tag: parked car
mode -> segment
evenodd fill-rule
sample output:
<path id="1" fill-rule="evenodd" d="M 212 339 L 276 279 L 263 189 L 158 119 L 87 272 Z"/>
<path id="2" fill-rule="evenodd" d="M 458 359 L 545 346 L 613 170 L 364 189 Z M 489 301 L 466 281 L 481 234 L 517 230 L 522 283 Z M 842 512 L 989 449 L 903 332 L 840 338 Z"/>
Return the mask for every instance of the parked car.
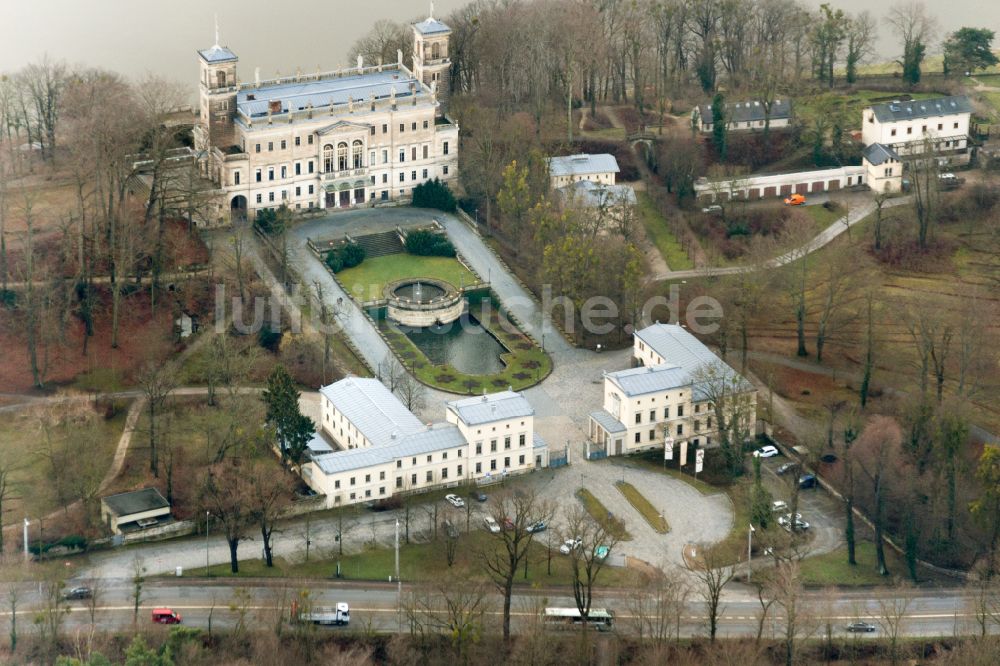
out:
<path id="1" fill-rule="evenodd" d="M 594 555 L 597 560 L 602 560 L 606 559 L 610 552 L 610 548 L 605 545 L 599 545 L 595 550 Z"/>
<path id="2" fill-rule="evenodd" d="M 501 529 L 497 521 L 491 516 L 485 516 L 484 519 L 484 523 L 489 532 L 495 534 L 500 533 Z"/>
<path id="3" fill-rule="evenodd" d="M 701 209 L 701 212 L 705 214 L 719 213 L 723 211 L 722 206 L 718 205 L 711 205 Z"/>
<path id="4" fill-rule="evenodd" d="M 939 189 L 948 190 L 957 188 L 965 182 L 965 179 L 957 177 L 954 173 L 947 172 L 945 173 L 938 174 L 938 183 Z"/>
<path id="5" fill-rule="evenodd" d="M 766 445 L 761 447 L 754 451 L 753 455 L 756 457 L 767 458 L 776 456 L 781 455 L 779 451 L 775 446 L 771 445 Z"/>
<path id="6" fill-rule="evenodd" d="M 479 502 L 483 503 L 487 501 L 487 495 L 479 490 L 472 490 L 470 493 L 470 497 L 475 500 Z"/>
<path id="7" fill-rule="evenodd" d="M 796 514 L 796 517 L 794 521 L 794 529 L 797 531 L 806 531 L 811 527 L 809 523 L 801 519 L 801 514 Z M 780 517 L 778 522 L 785 530 L 791 532 L 793 528 L 792 525 L 791 514 Z"/>
<path id="8" fill-rule="evenodd" d="M 154 608 L 152 612 L 152 620 L 154 623 L 167 624 L 180 624 L 182 621 L 182 616 L 169 608 Z"/>
<path id="9" fill-rule="evenodd" d="M 509 518 L 505 517 L 502 522 L 503 530 L 514 530 L 515 526 L 514 522 Z"/>
<path id="10" fill-rule="evenodd" d="M 802 205 L 806 202 L 806 198 L 803 194 L 795 193 L 784 199 L 784 204 L 792 206 Z"/>
<path id="11" fill-rule="evenodd" d="M 569 555 L 572 551 L 578 548 L 582 545 L 582 540 L 579 538 L 566 539 L 560 547 L 560 553 L 565 555 Z"/>
<path id="12" fill-rule="evenodd" d="M 783 526 L 789 523 L 791 519 L 791 513 L 787 513 L 778 517 L 778 524 Z M 802 521 L 802 513 L 796 513 L 795 516 L 796 521 Z"/>
<path id="13" fill-rule="evenodd" d="M 445 500 L 453 506 L 457 508 L 462 508 L 465 506 L 465 502 L 461 498 L 456 495 L 452 494 L 445 495 Z"/>
<path id="14" fill-rule="evenodd" d="M 788 508 L 787 504 L 784 500 L 780 500 L 772 502 L 772 512 L 775 513 L 783 512 L 787 512 Z"/>
<path id="15" fill-rule="evenodd" d="M 803 489 L 814 488 L 818 484 L 817 479 L 815 475 L 811 474 L 806 474 L 799 477 L 799 487 Z"/>
<path id="16" fill-rule="evenodd" d="M 547 529 L 547 524 L 543 521 L 538 521 L 533 523 L 527 527 L 527 532 L 532 533 L 541 532 Z"/>
<path id="17" fill-rule="evenodd" d="M 789 472 L 793 471 L 798 468 L 798 463 L 792 462 L 787 462 L 780 465 L 776 470 L 777 475 L 783 475 Z"/>
<path id="18" fill-rule="evenodd" d="M 862 621 L 854 621 L 846 626 L 846 630 L 849 632 L 857 632 L 870 633 L 876 631 L 876 626 L 870 622 Z"/>
<path id="19" fill-rule="evenodd" d="M 444 525 L 447 536 L 452 539 L 457 539 L 459 536 L 459 531 L 455 525 L 449 520 L 445 520 Z"/>
<path id="20" fill-rule="evenodd" d="M 87 599 L 92 597 L 93 593 L 91 588 L 83 586 L 76 587 L 63 591 L 62 597 L 67 600 Z"/>

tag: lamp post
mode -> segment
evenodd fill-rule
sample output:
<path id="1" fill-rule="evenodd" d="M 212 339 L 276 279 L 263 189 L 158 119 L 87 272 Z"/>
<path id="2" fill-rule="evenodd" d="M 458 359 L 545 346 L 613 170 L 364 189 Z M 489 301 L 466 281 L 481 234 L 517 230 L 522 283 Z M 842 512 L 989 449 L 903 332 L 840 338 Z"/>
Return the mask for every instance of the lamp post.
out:
<path id="1" fill-rule="evenodd" d="M 23 523 L 23 538 L 24 556 L 26 560 L 30 559 L 29 542 L 29 527 L 30 523 L 29 519 L 25 516 Z"/>
<path id="2" fill-rule="evenodd" d="M 397 625 L 398 631 L 401 631 L 401 586 L 399 560 L 399 519 L 396 517 L 395 524 L 395 573 L 397 585 Z"/>
<path id="3" fill-rule="evenodd" d="M 755 531 L 754 525 L 749 524 L 748 539 L 748 563 L 747 582 L 749 582 L 751 578 L 752 569 L 751 565 L 752 553 L 752 537 Z"/>
<path id="4" fill-rule="evenodd" d="M 205 525 L 206 531 L 206 576 L 210 576 L 209 547 L 209 524 L 210 512 L 206 510 L 206 521 Z"/>

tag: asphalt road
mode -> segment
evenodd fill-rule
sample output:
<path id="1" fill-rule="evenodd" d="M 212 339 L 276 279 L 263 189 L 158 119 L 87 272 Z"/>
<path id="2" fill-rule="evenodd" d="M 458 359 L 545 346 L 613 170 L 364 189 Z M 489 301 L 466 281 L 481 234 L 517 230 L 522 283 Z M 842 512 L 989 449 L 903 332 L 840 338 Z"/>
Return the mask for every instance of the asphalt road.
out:
<path id="1" fill-rule="evenodd" d="M 394 584 L 342 583 L 323 581 L 246 581 L 243 586 L 195 579 L 174 582 L 168 579 L 145 582 L 138 621 L 149 624 L 151 608 L 166 606 L 181 614 L 185 625 L 203 628 L 222 628 L 233 627 L 242 613 L 247 623 L 271 626 L 274 617 L 301 589 L 308 587 L 314 606 L 329 606 L 346 601 L 351 607 L 352 627 L 381 632 L 407 630 L 405 613 L 397 613 L 397 589 Z M 970 596 L 962 589 L 910 590 L 901 634 L 912 636 L 948 636 L 977 633 Z M 808 619 L 802 624 L 817 635 L 824 633 L 828 618 L 838 635 L 847 636 L 844 625 L 859 618 L 874 623 L 879 629 L 873 634 L 858 636 L 861 640 L 886 633 L 880 623 L 885 607 L 898 605 L 896 593 L 870 590 L 859 592 L 838 592 L 835 600 L 823 592 L 803 592 Z M 722 636 L 756 635 L 759 604 L 750 589 L 735 585 L 726 590 L 719 630 Z M 108 581 L 99 588 L 94 621 L 103 628 L 129 626 L 133 621 L 132 587 L 128 580 Z M 535 617 L 535 610 L 544 606 L 575 606 L 568 589 L 517 590 L 513 604 L 513 623 L 515 631 Z M 615 610 L 617 631 L 632 633 L 637 616 L 631 611 L 626 591 L 604 591 L 593 605 Z M 708 621 L 702 602 L 689 601 L 681 619 L 682 636 L 705 635 Z M 71 601 L 65 624 L 70 629 L 91 624 L 88 601 Z M 771 614 L 765 625 L 765 636 L 780 635 L 783 623 L 780 610 Z M 33 584 L 23 587 L 21 603 L 25 609 L 38 603 L 39 591 Z M 499 622 L 499 599 L 491 589 L 490 596 L 496 602 L 487 613 Z M 9 611 L 0 612 L 0 617 L 9 617 Z M 403 587 L 404 600 L 409 588 Z M 18 611 L 20 615 L 36 611 Z"/>

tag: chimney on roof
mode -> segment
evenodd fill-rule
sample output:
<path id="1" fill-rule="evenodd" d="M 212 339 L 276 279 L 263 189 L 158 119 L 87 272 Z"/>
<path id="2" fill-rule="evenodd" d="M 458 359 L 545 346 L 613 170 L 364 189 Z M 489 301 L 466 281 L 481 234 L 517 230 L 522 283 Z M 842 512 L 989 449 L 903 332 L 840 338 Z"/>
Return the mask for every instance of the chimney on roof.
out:
<path id="1" fill-rule="evenodd" d="M 260 86 L 260 68 L 256 66 L 254 76 L 255 86 Z"/>
<path id="2" fill-rule="evenodd" d="M 401 66 L 402 66 L 403 62 L 403 53 L 401 49 L 397 49 L 397 64 Z"/>
<path id="3" fill-rule="evenodd" d="M 395 431 L 394 430 L 391 434 L 391 439 L 393 440 L 397 439 L 397 432 Z"/>
<path id="4" fill-rule="evenodd" d="M 363 69 L 363 56 L 359 54 L 357 57 L 357 66 L 358 74 L 361 74 Z"/>

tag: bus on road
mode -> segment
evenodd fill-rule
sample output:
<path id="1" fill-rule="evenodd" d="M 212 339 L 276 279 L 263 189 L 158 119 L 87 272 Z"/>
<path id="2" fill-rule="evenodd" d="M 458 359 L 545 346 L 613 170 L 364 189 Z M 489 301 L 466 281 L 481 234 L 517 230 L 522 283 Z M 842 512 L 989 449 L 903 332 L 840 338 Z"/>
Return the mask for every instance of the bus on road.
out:
<path id="1" fill-rule="evenodd" d="M 544 609 L 544 621 L 547 625 L 568 627 L 582 624 L 584 621 L 579 610 L 575 607 L 569 608 L 550 607 Z M 610 631 L 614 625 L 614 611 L 601 608 L 591 608 L 585 622 L 600 631 Z"/>

